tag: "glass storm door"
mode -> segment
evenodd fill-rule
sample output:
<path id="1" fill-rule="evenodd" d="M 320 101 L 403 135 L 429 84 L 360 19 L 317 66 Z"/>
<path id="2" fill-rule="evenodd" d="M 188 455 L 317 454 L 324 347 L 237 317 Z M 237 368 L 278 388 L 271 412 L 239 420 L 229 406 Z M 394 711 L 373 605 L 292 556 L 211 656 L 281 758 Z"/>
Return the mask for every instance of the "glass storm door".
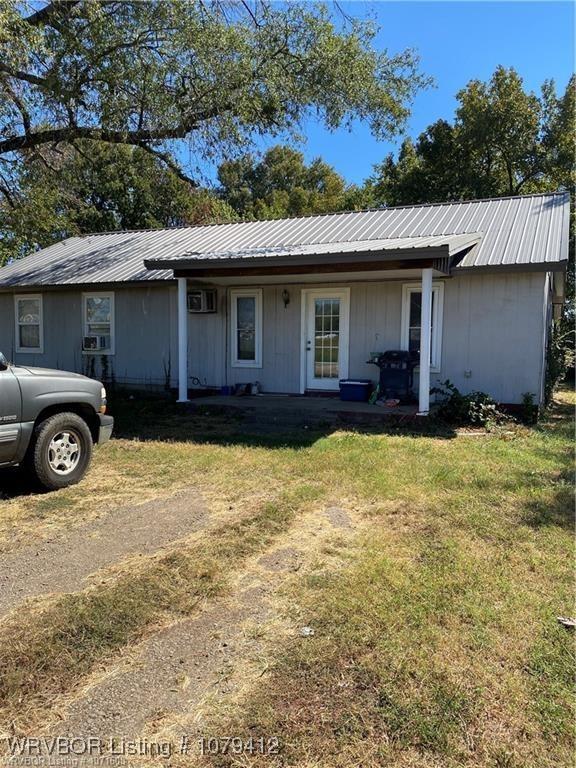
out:
<path id="1" fill-rule="evenodd" d="M 306 314 L 307 316 L 305 346 L 306 362 L 306 389 L 339 390 L 339 379 L 344 378 L 348 375 L 348 335 L 349 295 L 347 290 L 327 291 L 311 290 L 307 292 Z"/>

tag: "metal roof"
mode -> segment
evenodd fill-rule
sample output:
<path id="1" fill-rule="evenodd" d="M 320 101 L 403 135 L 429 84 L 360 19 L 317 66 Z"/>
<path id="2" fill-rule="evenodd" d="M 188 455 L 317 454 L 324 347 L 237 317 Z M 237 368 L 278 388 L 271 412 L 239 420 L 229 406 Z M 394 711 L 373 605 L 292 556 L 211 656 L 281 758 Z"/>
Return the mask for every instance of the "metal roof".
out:
<path id="1" fill-rule="evenodd" d="M 561 265 L 568 257 L 569 194 L 565 193 L 546 194 L 450 203 L 417 205 L 376 210 L 311 216 L 298 218 L 143 231 L 105 233 L 70 238 L 0 268 L 0 287 L 64 285 L 164 280 L 172 278 L 171 261 L 268 257 L 298 255 L 317 256 L 364 251 L 404 250 L 445 246 L 454 254 L 481 238 L 463 257 L 454 269 L 545 266 Z M 144 260 L 155 269 L 146 269 Z"/>
<path id="2" fill-rule="evenodd" d="M 457 235 L 443 235 L 380 239 L 307 244 L 287 245 L 272 247 L 247 248 L 236 250 L 185 253 L 178 261 L 182 262 L 227 261 L 240 259 L 287 258 L 301 256 L 318 256 L 389 251 L 400 252 L 433 249 L 445 249 L 448 255 L 453 255 L 478 243 L 482 237 L 481 232 Z M 146 263 L 163 263 L 164 259 L 147 259 Z M 169 263 L 173 264 L 176 260 L 171 258 Z"/>

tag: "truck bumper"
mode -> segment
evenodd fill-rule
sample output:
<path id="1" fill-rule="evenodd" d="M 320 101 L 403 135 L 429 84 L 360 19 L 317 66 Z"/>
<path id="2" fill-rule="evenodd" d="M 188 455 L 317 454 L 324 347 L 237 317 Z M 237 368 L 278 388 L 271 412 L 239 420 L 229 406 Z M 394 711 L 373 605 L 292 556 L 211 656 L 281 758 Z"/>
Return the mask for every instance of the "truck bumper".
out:
<path id="1" fill-rule="evenodd" d="M 98 437 L 98 444 L 100 445 L 108 441 L 111 437 L 113 429 L 114 421 L 113 417 L 108 415 L 103 414 L 99 414 L 100 423 Z"/>

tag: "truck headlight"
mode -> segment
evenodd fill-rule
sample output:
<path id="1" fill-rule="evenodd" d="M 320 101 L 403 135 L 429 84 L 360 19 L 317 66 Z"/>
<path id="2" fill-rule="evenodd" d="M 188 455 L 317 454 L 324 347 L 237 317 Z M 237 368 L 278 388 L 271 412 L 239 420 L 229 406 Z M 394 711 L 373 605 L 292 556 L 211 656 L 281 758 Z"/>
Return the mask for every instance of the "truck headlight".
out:
<path id="1" fill-rule="evenodd" d="M 106 413 L 107 403 L 107 395 L 106 390 L 103 386 L 101 389 L 101 404 L 99 410 L 100 414 L 104 414 Z"/>

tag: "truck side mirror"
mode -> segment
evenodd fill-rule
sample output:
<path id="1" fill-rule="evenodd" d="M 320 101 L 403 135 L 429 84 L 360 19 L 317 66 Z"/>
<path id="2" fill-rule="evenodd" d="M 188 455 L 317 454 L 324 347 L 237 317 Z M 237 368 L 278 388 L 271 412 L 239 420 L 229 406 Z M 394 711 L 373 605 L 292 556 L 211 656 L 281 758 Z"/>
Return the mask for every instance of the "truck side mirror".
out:
<path id="1" fill-rule="evenodd" d="M 4 355 L 0 352 L 0 371 L 4 371 L 8 369 L 9 365 L 7 360 Z"/>

